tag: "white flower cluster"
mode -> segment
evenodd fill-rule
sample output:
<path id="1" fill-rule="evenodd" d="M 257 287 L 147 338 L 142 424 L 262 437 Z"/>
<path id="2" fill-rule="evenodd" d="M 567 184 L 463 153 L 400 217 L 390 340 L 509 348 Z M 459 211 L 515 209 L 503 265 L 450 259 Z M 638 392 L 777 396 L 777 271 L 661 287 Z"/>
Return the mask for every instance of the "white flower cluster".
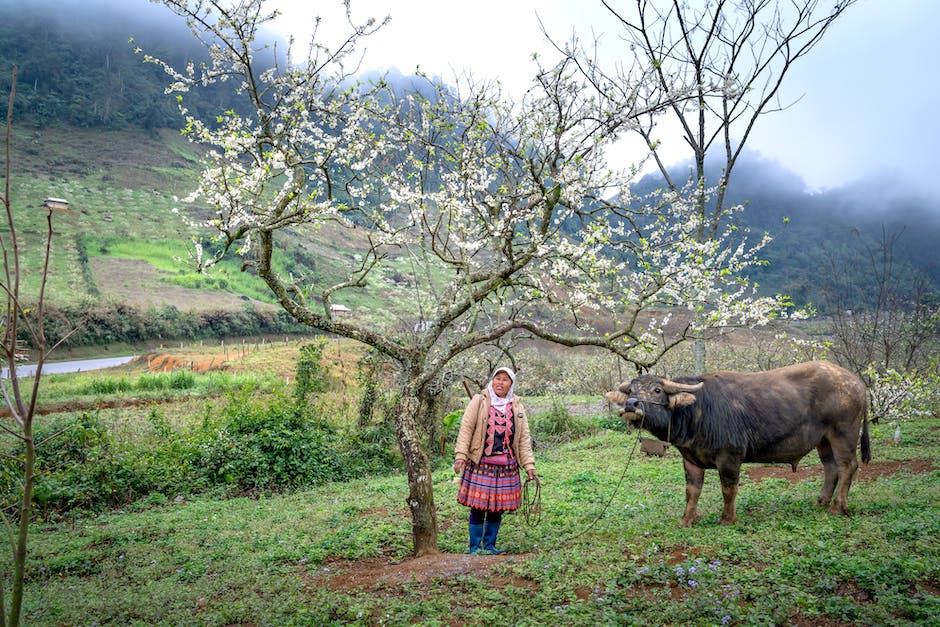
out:
<path id="1" fill-rule="evenodd" d="M 636 172 L 611 169 L 604 154 L 609 145 L 634 124 L 636 112 L 591 88 L 569 61 L 544 70 L 518 104 L 504 98 L 499 85 L 463 80 L 454 88 L 429 79 L 409 94 L 383 82 L 363 86 L 347 75 L 343 64 L 358 39 L 374 26 L 362 25 L 339 51 L 313 45 L 306 63 L 296 63 L 288 50 L 288 62 L 259 72 L 254 66 L 254 33 L 258 32 L 261 0 L 246 0 L 227 10 L 216 20 L 191 20 L 191 26 L 210 51 L 210 63 L 178 72 L 155 58 L 171 77 L 170 91 L 179 92 L 188 137 L 210 148 L 198 187 L 188 199 L 214 209 L 206 223 L 224 245 L 211 248 L 217 256 L 233 248 L 253 262 L 270 263 L 272 235 L 284 229 L 315 228 L 329 221 L 366 235 L 367 248 L 341 283 L 318 288 L 324 302 L 342 289 L 363 289 L 372 274 L 383 289 L 414 288 L 412 319 L 432 322 L 419 337 L 404 323 L 409 341 L 433 342 L 447 334 L 456 343 L 441 351 L 440 360 L 517 328 L 575 344 L 562 334 L 575 328 L 593 343 L 653 354 L 662 344 L 669 315 L 641 316 L 644 311 L 685 308 L 696 312 L 691 329 L 765 323 L 780 305 L 775 299 L 759 298 L 744 274 L 760 262 L 758 254 L 769 238 L 748 241 L 728 217 L 718 229 L 706 223 L 692 190 L 634 199 L 629 184 Z M 232 78 L 249 108 L 225 112 L 210 121 L 198 119 L 183 106 L 182 94 L 194 87 Z M 272 285 L 290 307 L 316 291 L 309 285 Z M 205 8 L 201 0 L 172 2 L 190 17 Z M 217 260 L 197 245 L 191 254 L 200 268 Z M 598 335 L 599 322 L 612 331 Z"/>
<path id="2" fill-rule="evenodd" d="M 863 374 L 868 381 L 869 413 L 871 417 L 886 423 L 897 423 L 931 416 L 936 407 L 936 383 L 912 373 L 902 373 L 892 369 L 881 372 L 870 366 Z"/>

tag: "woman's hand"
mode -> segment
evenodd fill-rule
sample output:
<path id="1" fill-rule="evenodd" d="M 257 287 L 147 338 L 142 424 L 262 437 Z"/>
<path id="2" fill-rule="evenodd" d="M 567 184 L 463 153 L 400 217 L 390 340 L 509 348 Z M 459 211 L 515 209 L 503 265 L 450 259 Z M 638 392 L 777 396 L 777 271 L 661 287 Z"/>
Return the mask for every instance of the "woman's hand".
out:
<path id="1" fill-rule="evenodd" d="M 526 470 L 527 476 L 527 480 L 531 481 L 536 479 L 537 477 L 536 473 L 534 469 L 528 469 Z"/>
<path id="2" fill-rule="evenodd" d="M 462 474 L 466 461 L 467 460 L 461 459 L 457 459 L 454 463 L 453 467 L 455 474 Z"/>

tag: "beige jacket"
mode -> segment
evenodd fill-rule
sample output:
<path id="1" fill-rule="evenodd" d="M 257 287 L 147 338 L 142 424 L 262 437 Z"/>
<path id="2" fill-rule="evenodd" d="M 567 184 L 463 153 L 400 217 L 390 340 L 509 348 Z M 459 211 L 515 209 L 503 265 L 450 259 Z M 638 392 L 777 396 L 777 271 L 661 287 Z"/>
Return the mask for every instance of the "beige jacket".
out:
<path id="1" fill-rule="evenodd" d="M 490 403 L 489 394 L 474 394 L 463 415 L 455 447 L 455 460 L 467 460 L 478 463 L 483 454 Z M 514 396 L 512 403 L 514 424 L 513 438 L 510 444 L 513 454 L 520 466 L 527 470 L 536 470 L 529 427 L 524 407 L 518 396 Z"/>

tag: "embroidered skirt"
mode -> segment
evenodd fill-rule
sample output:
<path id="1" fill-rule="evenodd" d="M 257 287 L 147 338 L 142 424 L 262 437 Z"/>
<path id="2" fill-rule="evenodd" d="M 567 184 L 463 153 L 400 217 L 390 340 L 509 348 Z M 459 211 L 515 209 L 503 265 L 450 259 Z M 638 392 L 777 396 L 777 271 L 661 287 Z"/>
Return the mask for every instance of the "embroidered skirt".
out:
<path id="1" fill-rule="evenodd" d="M 521 505 L 521 481 L 517 461 L 511 460 L 508 465 L 500 465 L 483 462 L 475 464 L 469 461 L 465 464 L 457 496 L 458 503 L 473 508 L 489 511 L 510 511 L 518 509 Z"/>

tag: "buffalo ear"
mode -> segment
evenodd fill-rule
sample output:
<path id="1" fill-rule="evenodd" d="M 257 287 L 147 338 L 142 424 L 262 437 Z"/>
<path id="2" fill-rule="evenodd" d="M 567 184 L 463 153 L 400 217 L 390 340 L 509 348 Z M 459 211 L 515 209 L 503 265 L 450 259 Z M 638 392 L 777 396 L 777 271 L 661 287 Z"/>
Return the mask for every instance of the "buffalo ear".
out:
<path id="1" fill-rule="evenodd" d="M 608 391 L 605 395 L 608 401 L 617 405 L 623 407 L 628 399 L 627 395 L 622 392 L 618 391 Z"/>
<path id="2" fill-rule="evenodd" d="M 678 407 L 686 406 L 694 404 L 696 402 L 696 398 L 693 394 L 686 392 L 682 392 L 669 395 L 669 405 L 670 409 L 674 409 Z"/>

